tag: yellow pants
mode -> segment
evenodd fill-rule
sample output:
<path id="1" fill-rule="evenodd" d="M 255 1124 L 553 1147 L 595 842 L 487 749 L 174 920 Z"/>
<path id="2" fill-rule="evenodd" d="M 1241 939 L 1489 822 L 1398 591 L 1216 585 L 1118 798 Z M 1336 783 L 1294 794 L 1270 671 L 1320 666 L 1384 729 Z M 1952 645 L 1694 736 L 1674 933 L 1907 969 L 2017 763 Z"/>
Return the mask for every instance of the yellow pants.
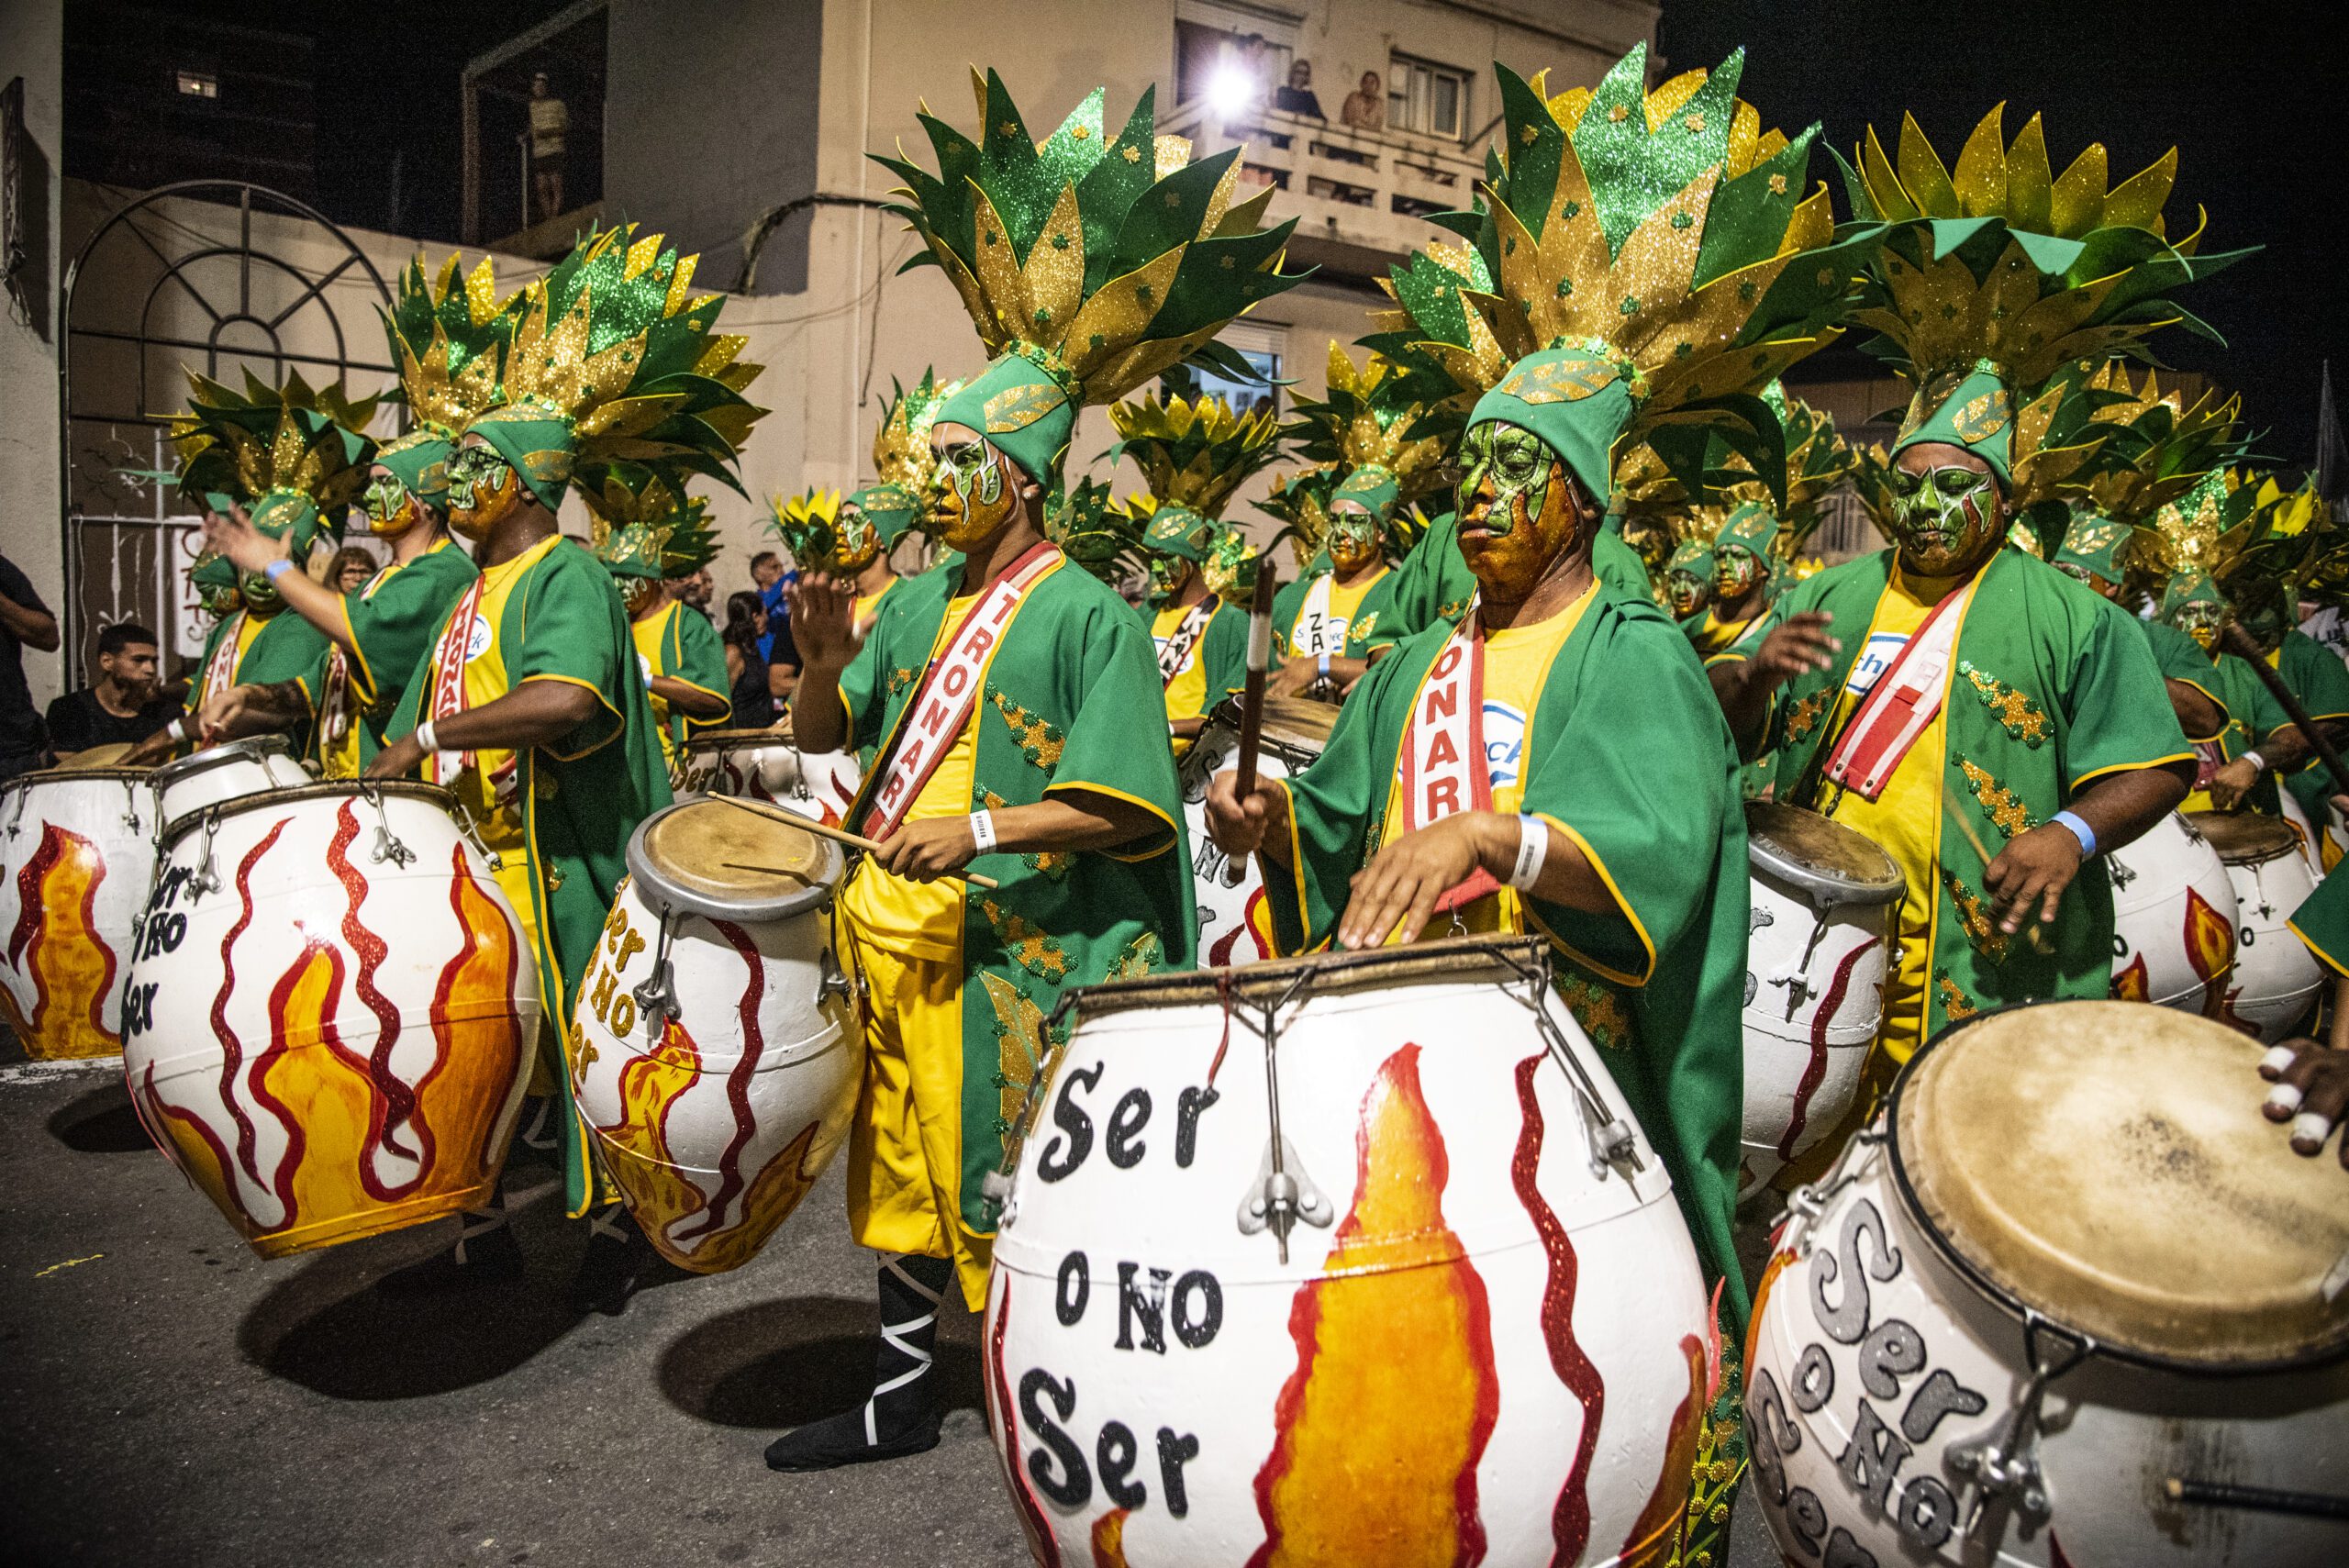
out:
<path id="1" fill-rule="evenodd" d="M 851 1129 L 846 1175 L 849 1218 L 855 1240 L 872 1249 L 953 1261 L 970 1308 L 984 1309 L 993 1236 L 969 1230 L 961 1218 L 963 1058 L 960 965 L 911 958 L 876 947 L 844 919 L 838 926 L 839 945 L 865 988 L 867 1007 L 865 1069 L 857 1116 Z"/>

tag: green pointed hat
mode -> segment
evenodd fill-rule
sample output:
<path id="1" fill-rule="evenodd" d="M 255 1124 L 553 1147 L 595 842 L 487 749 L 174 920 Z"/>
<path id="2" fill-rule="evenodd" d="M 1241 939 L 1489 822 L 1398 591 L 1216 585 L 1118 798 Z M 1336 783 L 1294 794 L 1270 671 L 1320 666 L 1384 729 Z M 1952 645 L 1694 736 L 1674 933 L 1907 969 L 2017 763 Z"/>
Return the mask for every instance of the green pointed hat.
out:
<path id="1" fill-rule="evenodd" d="M 1702 540 L 1691 539 L 1676 548 L 1668 560 L 1667 573 L 1689 573 L 1709 581 L 1715 573 L 1715 557 L 1712 548 Z"/>
<path id="2" fill-rule="evenodd" d="M 2125 579 L 2120 558 L 2133 531 L 2127 524 L 2092 511 L 2076 511 L 2051 563 L 2060 566 L 2072 565 L 2105 581 L 2118 584 Z"/>
<path id="3" fill-rule="evenodd" d="M 1397 306 L 1376 317 L 1383 331 L 1366 341 L 1390 357 L 1440 373 L 1468 393 L 1483 392 L 1468 422 L 1499 419 L 1529 428 L 1557 454 L 1593 497 L 1609 496 L 1611 452 L 1660 423 L 1736 431 L 1752 424 L 1750 395 L 1835 336 L 1859 239 L 1836 242 L 1826 190 L 1805 191 L 1814 126 L 1793 139 L 1761 130 L 1758 112 L 1736 99 L 1742 51 L 1714 72 L 1688 72 L 1648 92 L 1644 45 L 1613 66 L 1598 87 L 1549 97 L 1542 76 L 1527 81 L 1497 66 L 1505 132 L 1489 157 L 1476 210 L 1437 218 L 1471 243 L 1429 247 L 1382 282 Z"/>
<path id="4" fill-rule="evenodd" d="M 2210 573 L 2198 568 L 2190 568 L 2171 575 L 2165 587 L 2159 611 L 2162 619 L 2169 620 L 2189 605 L 2199 604 L 2223 606 L 2226 602 Z"/>
<path id="5" fill-rule="evenodd" d="M 862 515 L 871 524 L 885 550 L 894 548 L 900 539 L 918 525 L 921 513 L 914 495 L 897 484 L 879 484 L 856 490 L 844 498 L 842 506 Z"/>
<path id="6" fill-rule="evenodd" d="M 190 569 L 189 577 L 191 584 L 201 589 L 226 590 L 239 586 L 239 575 L 235 567 L 226 557 L 216 552 L 206 550 L 202 552 Z"/>
<path id="7" fill-rule="evenodd" d="M 591 514 L 591 549 L 615 577 L 660 581 L 688 575 L 715 557 L 716 540 L 707 523 L 707 502 L 698 497 L 679 498 L 661 479 L 642 471 L 607 470 L 600 491 L 582 493 Z"/>
<path id="8" fill-rule="evenodd" d="M 1245 360 L 1212 341 L 1231 318 L 1302 279 L 1278 270 L 1293 221 L 1267 230 L 1259 227 L 1273 187 L 1235 203 L 1239 149 L 1192 162 L 1187 140 L 1155 135 L 1154 93 L 1147 89 L 1121 130 L 1104 125 L 1102 91 L 1096 88 L 1044 141 L 1033 140 L 996 72 L 973 72 L 981 131 L 976 142 L 927 113 L 919 117 L 939 162 L 936 175 L 904 157 L 877 159 L 905 183 L 888 210 L 902 217 L 927 247 L 912 265 L 937 264 L 955 287 L 994 362 L 987 373 L 940 407 L 936 418 L 975 428 L 1047 490 L 1054 489 L 1079 406 L 1110 402 L 1175 365 L 1194 358 L 1235 379 L 1256 379 Z"/>
<path id="9" fill-rule="evenodd" d="M 1779 525 L 1776 516 L 1765 503 L 1747 502 L 1733 507 L 1715 536 L 1712 548 L 1715 553 L 1731 547 L 1742 547 L 1766 562 L 1775 557 L 1774 546 L 1779 535 Z"/>

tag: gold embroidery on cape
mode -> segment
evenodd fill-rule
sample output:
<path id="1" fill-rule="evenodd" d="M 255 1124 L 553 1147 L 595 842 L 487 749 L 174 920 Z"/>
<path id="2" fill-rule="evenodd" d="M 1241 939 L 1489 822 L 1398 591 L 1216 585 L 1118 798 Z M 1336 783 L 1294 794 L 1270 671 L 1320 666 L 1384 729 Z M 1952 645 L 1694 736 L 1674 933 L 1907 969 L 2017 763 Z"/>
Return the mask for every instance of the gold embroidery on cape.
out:
<path id="1" fill-rule="evenodd" d="M 994 898 L 984 898 L 979 905 L 994 933 L 1022 968 L 1057 985 L 1069 973 L 1070 963 L 1066 952 L 1051 937 L 1015 913 L 1004 909 Z"/>
<path id="2" fill-rule="evenodd" d="M 1006 1135 L 1016 1119 L 1035 1075 L 1043 1011 L 1025 993 L 998 975 L 982 971 L 979 976 L 995 1014 L 995 1028 L 998 1041 L 998 1064 L 992 1080 L 1000 1095 L 996 1129 L 998 1137 Z"/>
<path id="3" fill-rule="evenodd" d="M 2007 955 L 2009 938 L 1996 928 L 1989 909 L 1982 898 L 1944 866 L 1941 872 L 1942 880 L 1954 906 L 1963 929 L 1972 945 L 1994 962 L 2002 962 Z"/>
<path id="4" fill-rule="evenodd" d="M 1111 981 L 1144 978 L 1164 967 L 1164 955 L 1160 938 L 1155 931 L 1145 930 L 1125 948 L 1108 970 L 1105 979 Z"/>
<path id="5" fill-rule="evenodd" d="M 1795 703 L 1789 711 L 1786 726 L 1786 735 L 1789 743 L 1798 743 L 1816 728 L 1831 702 L 1842 687 L 1831 685 Z"/>
<path id="6" fill-rule="evenodd" d="M 1627 1049 L 1633 1043 L 1633 1024 L 1612 989 L 1580 974 L 1560 973 L 1554 982 L 1560 998 L 1592 1041 L 1603 1049 Z"/>
<path id="7" fill-rule="evenodd" d="M 1950 1021 L 1957 1021 L 1974 1016 L 1978 1010 L 1954 984 L 1945 971 L 1936 971 L 1935 981 L 1940 990 L 1945 1016 Z"/>
<path id="8" fill-rule="evenodd" d="M 907 667 L 899 667 L 891 670 L 888 674 L 887 695 L 892 698 L 915 683 L 921 672 L 916 669 Z"/>
<path id="9" fill-rule="evenodd" d="M 1982 805 L 1985 814 L 2006 839 L 2012 839 L 2018 833 L 2038 826 L 2015 792 L 1999 784 L 1992 775 L 1970 760 L 1963 757 L 1954 760 L 1963 773 L 1973 794 Z"/>
<path id="10" fill-rule="evenodd" d="M 2010 737 L 2034 748 L 2043 744 L 2052 731 L 2048 717 L 2028 694 L 1993 676 L 1968 661 L 1961 661 L 1959 668 L 1994 717 Z"/>
<path id="11" fill-rule="evenodd" d="M 987 692 L 987 698 L 1011 730 L 1026 759 L 1049 773 L 1056 768 L 1065 746 L 1065 735 L 1059 728 L 1008 698 L 1000 689 L 990 685 Z"/>

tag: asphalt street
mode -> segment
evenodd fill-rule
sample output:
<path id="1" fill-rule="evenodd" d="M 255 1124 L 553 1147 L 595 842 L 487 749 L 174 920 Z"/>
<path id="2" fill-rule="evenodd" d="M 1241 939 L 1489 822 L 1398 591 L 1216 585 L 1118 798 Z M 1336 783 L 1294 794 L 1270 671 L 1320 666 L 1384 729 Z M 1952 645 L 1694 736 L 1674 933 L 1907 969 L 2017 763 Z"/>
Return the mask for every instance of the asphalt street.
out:
<path id="1" fill-rule="evenodd" d="M 529 1268 L 525 1281 L 425 1301 L 390 1299 L 371 1287 L 379 1275 L 445 1245 L 454 1231 L 431 1226 L 271 1263 L 258 1259 L 147 1142 L 113 1071 L 31 1067 L 0 1037 L 0 1563 L 263 1568 L 448 1568 L 451 1565 L 822 1564 L 825 1568 L 1015 1567 L 1028 1560 L 984 1427 L 975 1319 L 955 1309 L 944 1321 L 939 1357 L 951 1411 L 939 1449 L 898 1462 L 802 1477 L 770 1473 L 760 1452 L 777 1431 L 856 1403 L 868 1386 L 876 1322 L 871 1257 L 848 1240 L 836 1171 L 751 1265 L 726 1276 L 680 1281 L 640 1296 L 620 1318 L 574 1317 L 563 1295 L 584 1239 L 564 1220 L 551 1166 L 509 1165 Z M 1750 1506 L 1740 1508 L 1731 1568 L 1776 1562 Z"/>

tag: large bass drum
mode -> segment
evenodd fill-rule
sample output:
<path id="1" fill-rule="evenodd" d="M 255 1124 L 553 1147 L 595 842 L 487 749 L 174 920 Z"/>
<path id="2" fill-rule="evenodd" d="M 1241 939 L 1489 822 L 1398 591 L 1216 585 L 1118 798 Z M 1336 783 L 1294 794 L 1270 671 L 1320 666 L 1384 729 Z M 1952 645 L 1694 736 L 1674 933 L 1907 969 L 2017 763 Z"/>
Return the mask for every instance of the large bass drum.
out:
<path id="1" fill-rule="evenodd" d="M 2259 1112 L 2258 1046 L 2211 1020 L 2125 1003 L 2089 1000 L 2005 1009 L 1947 1029 L 1905 1065 L 1881 1118 L 1819 1186 L 1801 1191 L 1758 1291 L 1747 1366 L 1753 1489 L 1787 1562 L 1812 1564 L 2028 1564 L 2068 1568 L 2311 1568 L 2342 1562 L 2349 1471 L 2348 1189 L 2337 1162 L 2299 1158 Z"/>
<path id="2" fill-rule="evenodd" d="M 1198 918 L 1197 954 L 1201 967 L 1220 967 L 1264 960 L 1273 951 L 1269 914 L 1264 911 L 1262 878 L 1254 859 L 1235 865 L 1215 844 L 1208 833 L 1204 802 L 1213 775 L 1234 766 L 1240 731 L 1240 700 L 1233 696 L 1216 706 L 1179 768 L 1186 826 L 1194 860 L 1195 896 Z M 1260 729 L 1259 773 L 1263 777 L 1288 777 L 1310 765 L 1323 751 L 1341 709 L 1320 702 L 1267 697 Z"/>
<path id="3" fill-rule="evenodd" d="M 150 775 L 161 821 L 167 824 L 184 818 L 205 806 L 271 790 L 302 787 L 313 780 L 294 755 L 286 737 L 273 734 L 221 742 L 155 768 Z"/>
<path id="4" fill-rule="evenodd" d="M 1873 840 L 1813 812 L 1780 803 L 1759 801 L 1746 803 L 1752 913 L 1742 1022 L 1745 1076 L 1741 1185 L 1748 1194 L 1843 1122 L 1857 1092 L 1863 1068 L 1880 1029 L 1884 983 L 1906 879 L 1896 862 Z"/>
<path id="5" fill-rule="evenodd" d="M 541 1009 L 535 962 L 520 925 L 478 849 L 456 828 L 449 792 L 421 783 L 344 781 L 249 795 L 210 805 L 171 822 L 124 990 L 125 1066 L 134 1105 L 154 1140 L 262 1257 L 284 1256 L 425 1221 L 485 1203 L 499 1173 L 526 1085 Z"/>
<path id="6" fill-rule="evenodd" d="M 1231 1568 L 1252 1562 L 1363 1564 L 1645 1562 L 1667 1550 L 1687 1504 L 1715 1373 L 1708 1296 L 1666 1173 L 1586 1038 L 1552 990 L 1540 941 L 1474 938 L 1085 987 L 1063 1006 L 1070 1034 L 1032 1086 L 1013 1070 L 1008 1105 L 1032 1087 L 995 1249 L 982 1354 L 992 1432 L 1037 1562 Z"/>
<path id="7" fill-rule="evenodd" d="M 147 900 L 155 865 L 156 813 L 147 770 L 104 767 L 29 772 L 0 786 L 0 1012 L 29 1056 L 37 1060 L 106 1057 L 121 1051 L 122 972 L 128 962 L 137 919 Z"/>
<path id="8" fill-rule="evenodd" d="M 2315 887 L 2297 831 L 2280 818 L 2255 814 L 2207 811 L 2189 814 L 2191 822 L 2216 848 L 2233 886 L 2237 908 L 2235 966 L 2220 1018 L 2270 1043 L 2282 1040 L 2308 1012 L 2322 984 L 2324 972 L 2288 923 Z"/>
<path id="9" fill-rule="evenodd" d="M 828 916 L 845 867 L 834 843 L 725 802 L 690 799 L 658 811 L 639 826 L 626 849 L 629 869 L 580 993 L 567 1057 L 578 1106 L 641 1229 L 666 1259 L 695 1273 L 721 1273 L 749 1261 L 804 1197 L 846 1136 L 864 1063 L 847 983 L 834 957 Z"/>
<path id="10" fill-rule="evenodd" d="M 2107 851 L 2104 858 L 2113 891 L 2115 935 L 2112 995 L 2116 999 L 2145 1002 L 2216 1017 L 2236 962 L 2235 893 L 2224 863 L 2208 839 L 2184 816 L 2172 811 L 2130 844 Z"/>
<path id="11" fill-rule="evenodd" d="M 688 736 L 682 747 L 678 792 L 738 796 L 781 804 L 789 796 L 804 796 L 802 761 L 786 725 L 770 728 L 705 730 Z"/>

